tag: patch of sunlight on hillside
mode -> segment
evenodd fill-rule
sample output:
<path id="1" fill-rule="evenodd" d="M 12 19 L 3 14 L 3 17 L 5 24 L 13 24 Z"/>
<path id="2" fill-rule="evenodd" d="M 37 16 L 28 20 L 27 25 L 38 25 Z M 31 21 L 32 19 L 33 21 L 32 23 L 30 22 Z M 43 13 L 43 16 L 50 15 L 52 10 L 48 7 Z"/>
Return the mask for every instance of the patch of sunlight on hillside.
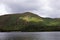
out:
<path id="1" fill-rule="evenodd" d="M 43 21 L 43 19 L 35 18 L 37 17 L 32 17 L 24 16 L 26 17 L 21 17 L 18 19 L 22 19 L 29 22 L 31 21 L 34 22 L 38 22 Z"/>
<path id="2" fill-rule="evenodd" d="M 59 23 L 57 22 L 51 22 L 47 25 L 50 25 L 51 27 L 51 25 L 55 26 Z"/>

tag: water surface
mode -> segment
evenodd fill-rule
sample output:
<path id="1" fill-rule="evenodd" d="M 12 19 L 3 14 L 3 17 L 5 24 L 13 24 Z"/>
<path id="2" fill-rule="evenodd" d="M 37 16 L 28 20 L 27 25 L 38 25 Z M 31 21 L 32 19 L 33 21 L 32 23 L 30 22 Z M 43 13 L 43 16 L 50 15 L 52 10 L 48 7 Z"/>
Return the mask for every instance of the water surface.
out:
<path id="1" fill-rule="evenodd" d="M 60 32 L 0 32 L 0 40 L 60 40 Z"/>

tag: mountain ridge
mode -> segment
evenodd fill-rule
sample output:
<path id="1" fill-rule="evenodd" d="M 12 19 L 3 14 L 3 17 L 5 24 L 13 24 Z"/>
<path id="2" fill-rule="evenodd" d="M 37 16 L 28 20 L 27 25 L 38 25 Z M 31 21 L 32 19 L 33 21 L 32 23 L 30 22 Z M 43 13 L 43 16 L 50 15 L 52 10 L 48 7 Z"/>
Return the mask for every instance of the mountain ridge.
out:
<path id="1" fill-rule="evenodd" d="M 60 28 L 60 18 L 53 18 L 55 19 L 51 18 L 44 18 L 37 15 L 33 13 L 29 12 L 24 12 L 26 13 L 16 14 L 18 13 L 14 14 L 9 14 L 1 16 L 0 17 L 0 31 L 22 31 L 26 32 L 25 31 L 30 32 L 34 32 L 34 31 L 36 32 L 39 31 L 37 32 L 42 31 L 57 31 L 58 30 L 59 32 Z"/>

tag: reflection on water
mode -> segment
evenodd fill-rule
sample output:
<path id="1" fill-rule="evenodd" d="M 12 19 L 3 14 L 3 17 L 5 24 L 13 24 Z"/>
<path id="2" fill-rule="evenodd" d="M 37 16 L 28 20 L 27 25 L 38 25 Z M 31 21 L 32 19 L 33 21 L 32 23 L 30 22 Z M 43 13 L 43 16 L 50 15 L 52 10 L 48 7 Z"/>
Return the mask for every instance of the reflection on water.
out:
<path id="1" fill-rule="evenodd" d="M 2 32 L 0 34 L 0 40 L 60 40 L 60 32 L 4 32 L 6 33 Z"/>

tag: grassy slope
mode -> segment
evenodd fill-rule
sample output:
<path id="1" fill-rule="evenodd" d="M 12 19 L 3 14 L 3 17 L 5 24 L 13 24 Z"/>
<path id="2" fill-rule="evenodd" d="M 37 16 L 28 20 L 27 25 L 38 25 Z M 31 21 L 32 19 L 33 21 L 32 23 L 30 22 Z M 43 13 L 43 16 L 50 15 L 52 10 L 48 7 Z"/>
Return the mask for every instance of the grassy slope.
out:
<path id="1" fill-rule="evenodd" d="M 43 18 L 38 16 L 38 15 L 28 12 L 21 14 L 12 14 L 8 15 L 0 16 L 0 31 L 19 31 L 17 30 L 22 31 L 32 31 L 30 32 L 35 31 L 57 31 L 58 30 L 59 32 L 60 28 L 60 18 L 53 19 L 49 18 Z"/>

